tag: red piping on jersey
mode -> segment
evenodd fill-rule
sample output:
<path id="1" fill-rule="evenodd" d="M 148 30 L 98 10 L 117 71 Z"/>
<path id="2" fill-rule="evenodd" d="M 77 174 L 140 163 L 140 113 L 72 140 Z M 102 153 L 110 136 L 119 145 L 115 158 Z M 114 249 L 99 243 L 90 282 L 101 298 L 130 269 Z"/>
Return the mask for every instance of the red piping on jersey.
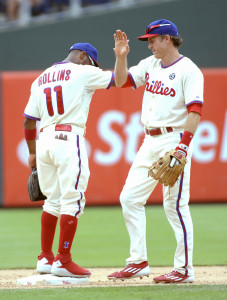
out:
<path id="1" fill-rule="evenodd" d="M 137 87 L 132 75 L 129 71 L 128 73 L 128 77 L 129 76 L 132 82 L 134 88 L 136 89 Z"/>
<path id="2" fill-rule="evenodd" d="M 163 62 L 161 62 L 161 68 L 167 68 L 175 64 L 181 60 L 181 59 L 185 57 L 183 56 L 180 57 L 180 58 L 171 64 L 166 66 L 163 65 Z"/>
<path id="3" fill-rule="evenodd" d="M 201 101 L 195 100 L 191 102 L 187 104 L 186 103 L 186 107 L 187 107 L 193 104 L 199 104 L 203 105 L 203 102 Z"/>
<path id="4" fill-rule="evenodd" d="M 39 118 L 35 118 L 37 117 L 30 116 L 24 113 L 23 115 L 27 118 L 39 121 L 42 119 Z"/>

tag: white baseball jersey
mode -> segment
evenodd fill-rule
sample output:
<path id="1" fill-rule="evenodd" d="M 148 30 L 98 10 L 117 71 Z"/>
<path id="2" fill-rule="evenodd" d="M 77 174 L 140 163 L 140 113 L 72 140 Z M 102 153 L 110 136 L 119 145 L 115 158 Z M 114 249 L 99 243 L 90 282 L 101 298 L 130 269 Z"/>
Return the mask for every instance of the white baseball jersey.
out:
<path id="1" fill-rule="evenodd" d="M 74 64 L 69 62 L 61 62 L 55 64 L 43 72 L 33 83 L 31 89 L 31 95 L 24 112 L 25 117 L 31 118 L 37 120 L 41 120 L 40 128 L 44 128 L 52 124 L 69 124 L 84 128 L 86 124 L 91 100 L 94 93 L 95 89 L 108 88 L 112 85 L 114 78 L 114 74 L 110 71 L 104 71 L 94 66 Z"/>
<path id="2" fill-rule="evenodd" d="M 145 85 L 145 88 L 142 107 L 142 115 L 141 119 L 144 126 L 148 128 L 157 127 L 173 127 L 183 129 L 188 115 L 187 107 L 193 103 L 203 103 L 203 91 L 204 81 L 202 73 L 199 69 L 189 58 L 182 56 L 175 62 L 168 66 L 163 66 L 161 60 L 157 59 L 153 56 L 151 56 L 141 61 L 137 66 L 129 68 L 129 72 L 134 82 L 134 88 Z"/>
<path id="3" fill-rule="evenodd" d="M 33 83 L 31 89 L 31 96 L 25 109 L 24 116 L 36 120 L 41 120 L 40 126 L 42 130 L 36 142 L 36 159 L 41 191 L 48 197 L 43 206 L 43 210 L 57 217 L 61 214 L 71 215 L 78 218 L 83 212 L 85 204 L 85 194 L 90 174 L 85 144 L 84 131 L 86 124 L 91 100 L 95 90 L 102 88 L 110 88 L 114 79 L 114 74 L 110 71 L 103 71 L 99 68 L 87 65 L 80 65 L 67 62 L 61 62 L 54 65 L 44 71 Z M 71 125 L 72 131 L 56 131 L 56 124 Z M 65 141 L 59 137 L 65 135 Z"/>
<path id="4" fill-rule="evenodd" d="M 142 122 L 145 127 L 150 128 L 174 127 L 172 132 L 163 132 L 162 134 L 153 136 L 146 134 L 142 145 L 139 150 L 131 167 L 126 181 L 120 196 L 120 200 L 122 207 L 128 232 L 130 237 L 130 256 L 127 260 L 127 264 L 134 263 L 138 264 L 148 260 L 146 244 L 146 218 L 144 205 L 159 182 L 147 176 L 149 167 L 153 165 L 161 157 L 167 152 L 177 147 L 181 140 L 188 114 L 187 107 L 194 103 L 203 104 L 203 86 L 204 82 L 202 73 L 196 65 L 189 59 L 183 56 L 169 66 L 163 66 L 161 60 L 151 56 L 141 61 L 137 66 L 129 68 L 129 76 L 135 88 L 140 86 L 145 85 L 142 108 Z M 183 274 L 189 276 L 194 276 L 194 271 L 192 262 L 193 244 L 193 227 L 189 208 L 188 204 L 190 195 L 189 189 L 190 181 L 190 173 L 192 149 L 191 144 L 187 156 L 187 163 L 182 174 L 172 189 L 163 185 L 163 204 L 167 218 L 174 231 L 177 243 L 177 246 L 174 258 L 174 269 Z"/>

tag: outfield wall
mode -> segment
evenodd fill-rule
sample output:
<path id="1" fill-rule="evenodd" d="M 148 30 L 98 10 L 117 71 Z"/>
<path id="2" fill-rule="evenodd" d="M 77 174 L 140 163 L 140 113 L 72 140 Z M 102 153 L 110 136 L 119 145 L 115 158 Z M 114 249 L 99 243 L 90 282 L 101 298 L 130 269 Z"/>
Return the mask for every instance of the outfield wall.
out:
<path id="1" fill-rule="evenodd" d="M 142 126 L 140 122 L 140 114 L 143 91 L 142 87 L 135 91 L 129 88 L 125 89 L 112 88 L 108 90 L 96 91 L 92 101 L 87 126 L 86 138 L 91 174 L 88 189 L 86 195 L 88 205 L 94 205 L 119 204 L 119 195 L 126 179 L 129 168 L 142 141 L 144 135 Z M 191 202 L 227 202 L 227 103 L 226 98 L 227 68 L 223 69 L 202 69 L 205 79 L 205 103 L 201 121 L 194 139 L 194 153 L 192 163 L 191 192 Z M 31 206 L 41 205 L 41 203 L 35 204 L 29 201 L 26 185 L 30 171 L 27 165 L 28 152 L 23 135 L 23 112 L 29 97 L 31 83 L 42 71 L 17 72 L 4 72 L 0 73 L 1 123 L 2 146 L 0 153 L 2 186 L 1 193 L 1 204 L 6 207 L 19 206 Z M 148 201 L 154 203 L 162 203 L 161 186 L 158 186 Z"/>
<path id="2" fill-rule="evenodd" d="M 13 27 L 7 30 L 0 30 L 0 39 L 1 43 L 0 52 L 0 70 L 8 71 L 13 70 L 38 70 L 43 69 L 59 60 L 63 60 L 66 56 L 69 48 L 76 42 L 88 42 L 95 46 L 98 50 L 100 66 L 105 69 L 114 68 L 115 56 L 113 51 L 114 45 L 113 35 L 116 29 L 121 29 L 126 32 L 130 42 L 130 52 L 128 56 L 128 60 L 129 66 L 136 65 L 142 59 L 148 56 L 151 52 L 148 48 L 146 42 L 138 41 L 137 37 L 145 33 L 146 26 L 155 20 L 162 19 L 168 19 L 174 22 L 177 26 L 179 30 L 179 34 L 183 36 L 183 44 L 179 52 L 188 57 L 197 65 L 204 68 L 227 67 L 226 51 L 227 47 L 226 31 L 227 25 L 226 10 L 227 12 L 227 0 L 185 0 L 159 1 L 152 1 L 136 6 L 132 6 L 128 5 L 120 10 L 105 10 L 101 13 L 85 14 L 78 17 L 74 17 L 67 19 L 59 18 L 53 22 L 43 23 L 41 22 L 24 27 Z"/>

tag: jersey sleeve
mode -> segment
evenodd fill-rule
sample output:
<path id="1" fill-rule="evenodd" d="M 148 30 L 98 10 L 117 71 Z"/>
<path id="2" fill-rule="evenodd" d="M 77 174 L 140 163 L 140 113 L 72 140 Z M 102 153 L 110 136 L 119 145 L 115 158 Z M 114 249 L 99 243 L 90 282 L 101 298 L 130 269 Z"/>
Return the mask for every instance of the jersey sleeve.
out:
<path id="1" fill-rule="evenodd" d="M 202 73 L 198 67 L 194 65 L 186 72 L 185 77 L 183 82 L 184 88 L 184 95 L 186 107 L 190 106 L 192 104 L 199 104 L 203 105 L 204 99 L 203 100 L 204 86 L 204 78 Z"/>
<path id="2" fill-rule="evenodd" d="M 86 86 L 90 89 L 94 90 L 99 89 L 109 89 L 112 85 L 114 81 L 114 72 L 110 71 L 104 71 L 99 68 L 91 67 L 93 66 L 88 66 L 89 74 L 87 71 L 86 78 Z"/>
<path id="3" fill-rule="evenodd" d="M 147 69 L 148 59 L 143 59 L 145 60 L 140 61 L 138 65 L 134 66 L 129 68 L 129 72 L 128 74 L 132 83 L 134 88 L 136 89 L 137 87 L 145 85 L 146 81 L 146 77 Z"/>
<path id="4" fill-rule="evenodd" d="M 40 114 L 38 110 L 37 100 L 36 97 L 37 93 L 35 91 L 34 83 L 33 83 L 31 88 L 31 92 L 29 100 L 25 108 L 24 115 L 26 117 L 31 119 L 38 120 L 38 122 L 41 118 Z"/>
<path id="5" fill-rule="evenodd" d="M 191 104 L 187 106 L 188 113 L 192 112 L 196 112 L 197 113 L 201 116 L 202 116 L 202 104 L 200 103 L 191 103 Z"/>
<path id="6" fill-rule="evenodd" d="M 127 81 L 125 83 L 122 87 L 123 88 L 134 87 L 135 89 L 135 84 L 131 74 L 129 72 L 128 74 Z"/>

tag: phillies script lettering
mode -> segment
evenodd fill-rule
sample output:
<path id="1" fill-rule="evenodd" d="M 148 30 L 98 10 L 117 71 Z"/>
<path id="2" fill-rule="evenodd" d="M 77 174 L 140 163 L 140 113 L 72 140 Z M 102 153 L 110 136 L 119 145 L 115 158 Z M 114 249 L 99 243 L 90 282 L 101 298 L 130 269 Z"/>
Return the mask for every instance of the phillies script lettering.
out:
<path id="1" fill-rule="evenodd" d="M 150 74 L 146 73 L 146 83 L 145 90 L 154 94 L 159 94 L 167 96 L 170 95 L 168 96 L 174 97 L 176 94 L 175 90 L 173 88 L 165 87 L 164 88 L 164 83 L 161 82 L 163 81 L 152 81 L 151 85 L 148 81 L 149 79 L 149 75 Z"/>
<path id="2" fill-rule="evenodd" d="M 45 73 L 41 76 L 39 77 L 38 82 L 38 86 L 41 86 L 43 84 L 49 83 L 57 81 L 61 81 L 66 80 L 66 81 L 70 79 L 70 75 L 71 71 L 69 70 L 60 70 L 57 72 L 53 72 Z"/>

